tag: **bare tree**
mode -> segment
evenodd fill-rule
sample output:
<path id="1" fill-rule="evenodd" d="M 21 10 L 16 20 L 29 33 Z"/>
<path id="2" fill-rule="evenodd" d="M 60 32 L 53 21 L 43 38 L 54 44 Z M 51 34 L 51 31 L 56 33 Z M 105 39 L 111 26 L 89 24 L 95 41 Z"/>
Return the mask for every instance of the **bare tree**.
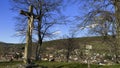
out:
<path id="1" fill-rule="evenodd" d="M 58 21 L 56 21 L 60 18 L 60 14 L 57 13 L 60 13 L 60 7 L 62 3 L 62 0 L 11 0 L 12 6 L 13 4 L 12 10 L 16 10 L 14 11 L 20 10 L 22 9 L 27 10 L 27 8 L 29 5 L 33 5 L 34 9 L 34 13 L 37 17 L 34 23 L 34 31 L 32 32 L 36 32 L 38 37 L 38 44 L 36 48 L 36 60 L 38 60 L 40 55 L 41 46 L 44 38 L 49 37 L 53 34 L 48 30 L 53 26 L 53 25 L 58 23 Z M 26 25 L 25 20 L 26 22 L 26 17 L 22 18 L 24 17 L 21 18 L 21 16 L 16 18 L 21 21 L 19 21 L 20 23 L 16 25 L 19 26 L 19 24 L 23 26 L 20 26 L 20 28 L 17 28 L 17 32 L 18 30 L 21 36 L 21 33 L 23 36 L 26 32 Z M 24 23 L 21 23 L 22 22 Z"/>
<path id="2" fill-rule="evenodd" d="M 88 12 L 86 11 L 83 15 L 82 17 L 78 17 L 78 15 L 76 18 L 78 23 L 78 20 L 82 21 L 79 25 L 78 27 L 84 29 L 84 28 L 88 28 L 90 33 L 99 35 L 103 36 L 103 40 L 107 40 L 106 41 L 108 45 L 110 44 L 112 46 L 113 52 L 116 52 L 114 53 L 116 57 L 115 63 L 116 62 L 120 61 L 118 60 L 119 50 L 120 42 L 119 44 L 120 34 L 120 25 L 119 21 L 120 17 L 119 18 L 120 14 L 119 16 L 120 12 L 118 11 L 120 11 L 120 7 L 119 2 L 120 4 L 119 0 L 88 0 L 90 1 L 83 0 L 85 1 L 81 1 L 82 4 L 83 2 L 83 7 L 85 7 L 81 9 L 83 9 L 84 12 L 84 10 L 88 10 Z M 79 5 L 80 3 L 80 2 L 79 0 Z M 81 7 L 81 5 L 79 6 Z M 112 36 L 114 37 L 111 37 Z"/>
<path id="3" fill-rule="evenodd" d="M 71 54 L 77 47 L 78 49 L 77 43 L 75 38 L 76 34 L 75 32 L 71 32 L 70 34 L 69 32 L 69 35 L 64 36 L 63 44 L 65 49 L 66 49 L 66 62 L 69 62 L 70 58 L 70 56 L 73 54 Z"/>

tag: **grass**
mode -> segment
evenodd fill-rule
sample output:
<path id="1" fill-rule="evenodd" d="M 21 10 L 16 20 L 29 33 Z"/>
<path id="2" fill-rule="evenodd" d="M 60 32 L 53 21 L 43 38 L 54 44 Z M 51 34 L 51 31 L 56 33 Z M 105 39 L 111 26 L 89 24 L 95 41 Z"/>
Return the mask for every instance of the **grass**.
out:
<path id="1" fill-rule="evenodd" d="M 43 68 L 87 68 L 87 64 L 73 63 L 59 62 L 39 62 L 38 64 L 41 66 L 43 66 Z M 91 68 L 120 68 L 120 65 L 108 65 L 104 66 L 98 65 L 91 65 L 90 64 Z"/>
<path id="2" fill-rule="evenodd" d="M 0 68 L 18 68 L 19 63 L 20 64 L 24 64 L 23 63 L 22 61 L 13 61 L 11 62 L 0 62 Z"/>
<path id="3" fill-rule="evenodd" d="M 43 63 L 39 63 L 39 65 L 44 67 L 47 68 L 87 68 L 87 64 L 74 63 L 70 63 L 60 62 L 41 62 Z M 92 67 L 90 68 L 97 68 L 99 66 L 97 65 L 92 65 Z"/>
<path id="4" fill-rule="evenodd" d="M 45 68 L 87 68 L 87 64 L 73 63 L 59 62 L 47 62 L 43 61 L 45 62 L 34 62 L 40 66 L 38 68 L 40 67 Z M 14 61 L 12 62 L 0 62 L 0 68 L 22 68 L 20 66 L 21 64 L 24 65 L 23 62 L 19 61 Z M 104 66 L 98 65 L 91 65 L 90 64 L 91 68 L 120 68 L 120 65 L 111 65 L 107 66 L 109 65 Z"/>
<path id="5" fill-rule="evenodd" d="M 73 63 L 59 62 L 37 62 L 38 65 L 44 68 L 87 68 L 87 64 Z M 91 65 L 90 64 L 91 68 L 120 68 L 120 65 L 111 65 L 107 66 L 109 65 L 104 66 L 98 65 Z"/>

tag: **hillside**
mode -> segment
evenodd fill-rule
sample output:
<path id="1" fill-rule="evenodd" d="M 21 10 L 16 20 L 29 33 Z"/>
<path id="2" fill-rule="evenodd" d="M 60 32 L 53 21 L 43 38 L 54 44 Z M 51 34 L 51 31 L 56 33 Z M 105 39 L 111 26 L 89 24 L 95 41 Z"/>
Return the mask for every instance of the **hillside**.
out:
<path id="1" fill-rule="evenodd" d="M 77 49 L 79 49 L 83 50 L 85 47 L 85 45 L 92 45 L 93 47 L 93 51 L 96 50 L 97 52 L 101 52 L 108 48 L 108 46 L 106 46 L 103 44 L 101 44 L 101 42 L 103 43 L 103 41 L 101 41 L 103 39 L 100 37 L 85 37 L 81 38 L 74 38 L 76 45 L 73 46 L 76 46 Z M 64 44 L 67 39 L 58 39 L 60 40 L 56 40 L 48 41 L 44 42 L 42 46 L 43 51 L 46 51 L 46 48 L 52 48 L 57 50 L 64 49 L 65 48 L 65 44 Z M 17 51 L 16 52 L 20 50 L 23 50 L 24 49 L 24 45 L 26 44 L 18 44 L 6 43 L 0 42 L 0 53 L 4 54 L 2 53 L 4 52 L 8 53 L 7 52 Z M 33 44 L 34 46 L 37 44 Z"/>
<path id="2" fill-rule="evenodd" d="M 102 39 L 104 38 L 98 37 L 85 37 L 81 38 L 74 38 L 76 45 L 73 46 L 77 46 L 77 50 L 78 49 L 84 50 L 86 45 L 92 45 L 93 47 L 92 48 L 94 49 L 91 49 L 95 52 L 96 51 L 97 52 L 101 52 L 101 53 L 109 51 L 108 48 L 109 50 L 109 45 L 106 45 L 104 40 Z M 43 48 L 50 47 L 52 47 L 56 49 L 64 49 L 65 45 L 64 42 L 66 42 L 64 41 L 68 39 L 60 39 L 61 40 L 56 40 L 44 42 L 43 44 Z"/>

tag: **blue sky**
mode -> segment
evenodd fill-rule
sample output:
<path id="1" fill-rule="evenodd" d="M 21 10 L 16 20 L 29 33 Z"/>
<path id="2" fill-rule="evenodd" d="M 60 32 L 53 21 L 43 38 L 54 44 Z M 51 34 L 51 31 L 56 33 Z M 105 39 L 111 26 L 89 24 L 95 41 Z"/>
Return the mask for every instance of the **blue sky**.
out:
<path id="1" fill-rule="evenodd" d="M 13 17 L 17 14 L 12 13 L 12 11 L 10 9 L 10 5 L 9 0 L 1 0 L 0 5 L 1 10 L 0 13 L 0 24 L 1 22 L 0 29 L 0 41 L 10 43 L 19 43 L 20 41 L 20 39 L 16 37 L 12 36 L 15 34 L 15 29 L 14 31 L 15 25 Z"/>
<path id="2" fill-rule="evenodd" d="M 14 34 L 16 33 L 15 30 L 15 21 L 13 17 L 18 14 L 16 14 L 16 13 L 11 11 L 10 9 L 11 5 L 10 6 L 9 0 L 1 0 L 0 5 L 1 10 L 0 13 L 0 23 L 1 21 L 0 30 L 0 41 L 10 43 L 21 43 L 22 41 L 20 37 L 15 37 Z M 71 6 L 69 7 L 68 7 L 63 10 L 63 14 L 65 14 L 67 16 L 73 16 L 78 14 L 79 13 L 75 10 L 77 10 L 76 7 L 77 6 Z M 63 35 L 68 34 L 69 29 L 66 29 L 70 27 L 68 26 L 61 26 L 59 27 L 55 27 L 55 29 L 60 31 L 61 35 L 60 33 L 57 38 L 61 37 Z M 82 36 L 85 34 L 81 34 L 78 36 Z"/>

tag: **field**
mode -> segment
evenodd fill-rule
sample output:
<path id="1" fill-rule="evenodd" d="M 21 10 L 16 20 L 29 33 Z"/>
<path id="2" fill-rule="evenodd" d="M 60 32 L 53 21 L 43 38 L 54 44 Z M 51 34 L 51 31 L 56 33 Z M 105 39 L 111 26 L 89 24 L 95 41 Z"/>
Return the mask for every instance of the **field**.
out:
<path id="1" fill-rule="evenodd" d="M 73 63 L 59 62 L 34 62 L 39 66 L 34 68 L 87 68 L 87 64 Z M 23 62 L 18 61 L 15 61 L 11 62 L 0 62 L 0 68 L 25 68 L 21 65 L 24 65 Z M 91 68 L 120 68 L 120 65 L 108 65 L 104 66 L 98 65 L 91 65 L 90 64 Z"/>

